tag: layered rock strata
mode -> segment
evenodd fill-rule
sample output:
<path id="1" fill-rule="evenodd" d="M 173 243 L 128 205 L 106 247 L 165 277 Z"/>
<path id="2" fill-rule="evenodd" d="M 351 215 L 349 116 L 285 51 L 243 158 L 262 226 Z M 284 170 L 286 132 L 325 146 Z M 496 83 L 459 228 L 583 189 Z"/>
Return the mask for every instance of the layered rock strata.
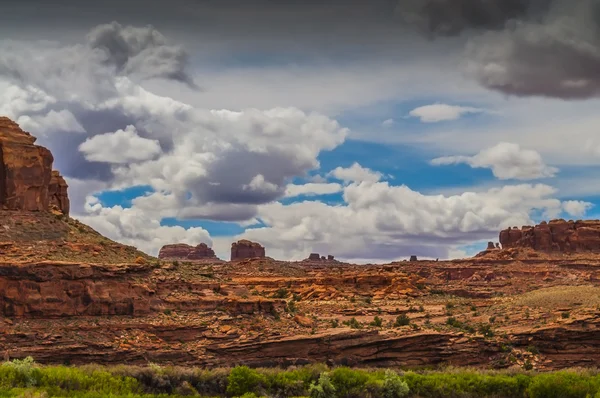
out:
<path id="1" fill-rule="evenodd" d="M 69 202 L 67 194 L 67 184 L 57 171 L 52 171 L 53 156 L 47 148 L 35 145 L 36 138 L 24 131 L 13 121 L 5 117 L 0 117 L 0 206 L 6 210 L 43 211 L 48 211 L 54 208 L 65 214 L 69 214 Z"/>
<path id="2" fill-rule="evenodd" d="M 160 251 L 158 256 L 160 259 L 183 260 L 192 260 L 215 259 L 217 258 L 214 251 L 204 243 L 201 243 L 195 247 L 185 244 L 172 244 L 163 246 Z"/>
<path id="3" fill-rule="evenodd" d="M 545 252 L 560 252 L 564 253 L 585 252 L 600 252 L 600 220 L 576 221 L 567 221 L 560 219 L 541 223 L 535 226 L 524 226 L 520 229 L 516 227 L 507 229 L 500 232 L 499 238 L 503 249 L 514 248 L 528 248 Z"/>

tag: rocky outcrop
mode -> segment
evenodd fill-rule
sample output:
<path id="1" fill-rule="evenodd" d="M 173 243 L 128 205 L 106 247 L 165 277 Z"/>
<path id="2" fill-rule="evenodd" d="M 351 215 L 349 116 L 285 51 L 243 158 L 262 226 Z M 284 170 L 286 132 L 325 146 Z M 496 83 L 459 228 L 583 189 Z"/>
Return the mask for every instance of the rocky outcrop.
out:
<path id="1" fill-rule="evenodd" d="M 252 258 L 265 258 L 265 248 L 258 243 L 247 240 L 240 240 L 240 241 L 232 243 L 231 252 L 231 261 L 237 261 Z"/>
<path id="2" fill-rule="evenodd" d="M 520 230 L 516 227 L 507 229 L 500 232 L 500 242 L 503 249 L 514 248 L 530 248 L 538 251 L 570 253 L 579 252 L 600 252 L 600 220 L 578 221 L 567 221 L 560 219 L 541 223 L 535 226 L 523 226 Z"/>
<path id="3" fill-rule="evenodd" d="M 148 277 L 152 269 L 149 265 L 132 265 L 127 267 L 111 266 L 100 266 L 55 262 L 39 263 L 18 265 L 4 263 L 0 263 L 0 316 L 19 318 L 47 318 L 81 316 L 141 315 L 150 313 L 150 305 L 154 292 L 144 284 L 135 282 L 132 278 L 136 276 Z"/>
<path id="4" fill-rule="evenodd" d="M 64 214 L 68 215 L 70 210 L 70 203 L 67 192 L 68 186 L 66 182 L 63 178 L 58 171 L 54 170 L 52 173 L 50 183 L 48 189 L 50 202 L 49 203 L 51 209 L 57 210 Z"/>
<path id="5" fill-rule="evenodd" d="M 311 253 L 307 259 L 305 260 L 308 261 L 335 261 L 335 257 L 332 255 L 327 255 L 327 257 L 323 256 L 320 256 L 319 253 Z"/>
<path id="6" fill-rule="evenodd" d="M 64 214 L 69 214 L 69 203 L 67 195 L 67 184 L 58 172 L 52 173 L 53 156 L 47 148 L 35 145 L 36 138 L 21 129 L 16 123 L 5 117 L 0 117 L 0 206 L 5 210 L 47 211 L 54 206 Z"/>
<path id="7" fill-rule="evenodd" d="M 213 250 L 204 243 L 201 243 L 195 247 L 185 244 L 172 244 L 163 246 L 160 251 L 158 256 L 160 259 L 183 260 L 192 260 L 215 259 L 217 258 Z"/>

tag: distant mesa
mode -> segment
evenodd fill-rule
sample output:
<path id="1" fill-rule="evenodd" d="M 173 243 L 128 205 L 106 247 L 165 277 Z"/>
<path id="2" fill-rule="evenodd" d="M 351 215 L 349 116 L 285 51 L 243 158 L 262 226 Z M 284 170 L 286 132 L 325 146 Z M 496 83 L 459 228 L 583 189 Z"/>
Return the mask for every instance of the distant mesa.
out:
<path id="1" fill-rule="evenodd" d="M 68 215 L 70 210 L 70 205 L 67 193 L 68 185 L 58 171 L 53 171 L 52 166 L 54 159 L 50 151 L 45 147 L 34 145 L 36 138 L 21 129 L 18 124 L 5 117 L 0 117 L 0 207 L 5 210 L 40 211 L 53 211 Z"/>
<path id="2" fill-rule="evenodd" d="M 548 252 L 575 253 L 573 252 L 600 252 L 600 220 L 573 221 L 571 220 L 557 219 L 549 222 L 542 222 L 538 225 L 534 226 L 524 226 L 520 228 L 515 227 L 506 229 L 500 232 L 499 239 L 503 249 L 516 248 L 529 248 L 537 251 Z"/>
<path id="3" fill-rule="evenodd" d="M 187 244 L 170 244 L 162 247 L 157 258 L 163 259 L 176 260 L 193 260 L 216 259 L 217 258 L 213 250 L 204 243 L 201 243 L 195 247 Z"/>
<path id="4" fill-rule="evenodd" d="M 318 253 L 311 253 L 307 259 L 304 261 L 337 261 L 333 255 L 322 256 Z"/>
<path id="5" fill-rule="evenodd" d="M 253 258 L 265 258 L 265 248 L 261 244 L 247 240 L 240 240 L 237 242 L 232 243 L 231 250 L 231 261 L 238 261 Z"/>
<path id="6" fill-rule="evenodd" d="M 411 255 L 409 261 L 412 262 L 418 261 L 418 259 L 416 255 Z"/>

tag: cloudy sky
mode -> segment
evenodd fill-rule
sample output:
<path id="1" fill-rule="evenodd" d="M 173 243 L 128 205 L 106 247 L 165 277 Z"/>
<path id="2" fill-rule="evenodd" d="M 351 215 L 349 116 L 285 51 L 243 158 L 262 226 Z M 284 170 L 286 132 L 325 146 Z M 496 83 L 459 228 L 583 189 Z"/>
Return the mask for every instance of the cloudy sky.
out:
<path id="1" fill-rule="evenodd" d="M 472 255 L 498 236 L 498 229 L 554 218 L 600 218 L 600 0 L 374 0 L 368 1 L 169 0 L 107 0 L 99 2 L 4 0 L 0 4 L 0 113 L 15 119 L 55 153 L 55 165 L 68 179 L 73 215 L 113 239 L 155 254 L 164 243 L 210 244 L 221 258 L 228 258 L 230 243 L 242 237 L 263 243 L 269 256 L 281 259 L 303 259 L 312 251 L 361 262 L 398 260 L 413 255 L 442 259 Z"/>

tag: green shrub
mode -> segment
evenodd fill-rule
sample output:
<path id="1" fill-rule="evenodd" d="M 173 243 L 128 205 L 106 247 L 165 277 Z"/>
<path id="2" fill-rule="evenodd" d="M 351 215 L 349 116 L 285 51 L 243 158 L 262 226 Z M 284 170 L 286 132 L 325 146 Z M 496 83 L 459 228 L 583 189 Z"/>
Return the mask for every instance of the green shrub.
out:
<path id="1" fill-rule="evenodd" d="M 362 327 L 361 323 L 357 321 L 355 317 L 354 317 L 347 321 L 343 322 L 344 325 L 349 326 L 349 327 L 354 329 L 358 329 L 362 328 Z"/>
<path id="2" fill-rule="evenodd" d="M 323 372 L 320 376 L 317 384 L 314 383 L 310 385 L 309 392 L 310 398 L 336 398 L 336 390 L 330 379 L 329 373 Z"/>
<path id="3" fill-rule="evenodd" d="M 539 374 L 535 376 L 530 385 L 528 391 L 528 398 L 586 398 L 586 396 L 596 393 L 600 388 L 600 376 L 593 376 L 586 374 L 564 371 L 547 374 Z"/>
<path id="4" fill-rule="evenodd" d="M 29 356 L 23 359 L 15 359 L 9 362 L 5 362 L 2 366 L 0 377 L 2 381 L 2 385 L 5 385 L 17 387 L 32 387 L 37 385 L 40 375 L 39 370 L 36 366 L 33 358 Z"/>
<path id="5" fill-rule="evenodd" d="M 410 324 L 410 319 L 406 314 L 402 314 L 396 318 L 394 325 L 396 327 L 406 326 Z"/>
<path id="6" fill-rule="evenodd" d="M 385 372 L 381 395 L 384 398 L 403 398 L 408 396 L 410 390 L 406 382 L 396 373 L 390 370 L 386 370 Z"/>
<path id="7" fill-rule="evenodd" d="M 259 387 L 265 384 L 265 377 L 257 372 L 257 371 L 246 366 L 237 366 L 231 370 L 228 379 L 228 383 L 226 391 L 229 394 L 235 396 L 240 396 L 249 392 L 258 393 Z"/>
<path id="8" fill-rule="evenodd" d="M 383 321 L 380 317 L 376 316 L 375 316 L 373 321 L 370 324 L 370 326 L 378 327 L 382 327 Z"/>
<path id="9" fill-rule="evenodd" d="M 274 293 L 273 297 L 276 298 L 282 299 L 287 297 L 289 294 L 288 289 L 284 288 L 280 288 Z"/>
<path id="10" fill-rule="evenodd" d="M 494 332 L 492 329 L 490 324 L 481 324 L 478 329 L 479 333 L 480 333 L 485 337 L 492 337 L 494 336 Z"/>
<path id="11" fill-rule="evenodd" d="M 337 397 L 351 397 L 360 396 L 364 391 L 367 381 L 369 381 L 369 375 L 364 371 L 351 369 L 347 367 L 341 367 L 334 369 L 331 373 L 331 380 L 336 391 Z"/>

